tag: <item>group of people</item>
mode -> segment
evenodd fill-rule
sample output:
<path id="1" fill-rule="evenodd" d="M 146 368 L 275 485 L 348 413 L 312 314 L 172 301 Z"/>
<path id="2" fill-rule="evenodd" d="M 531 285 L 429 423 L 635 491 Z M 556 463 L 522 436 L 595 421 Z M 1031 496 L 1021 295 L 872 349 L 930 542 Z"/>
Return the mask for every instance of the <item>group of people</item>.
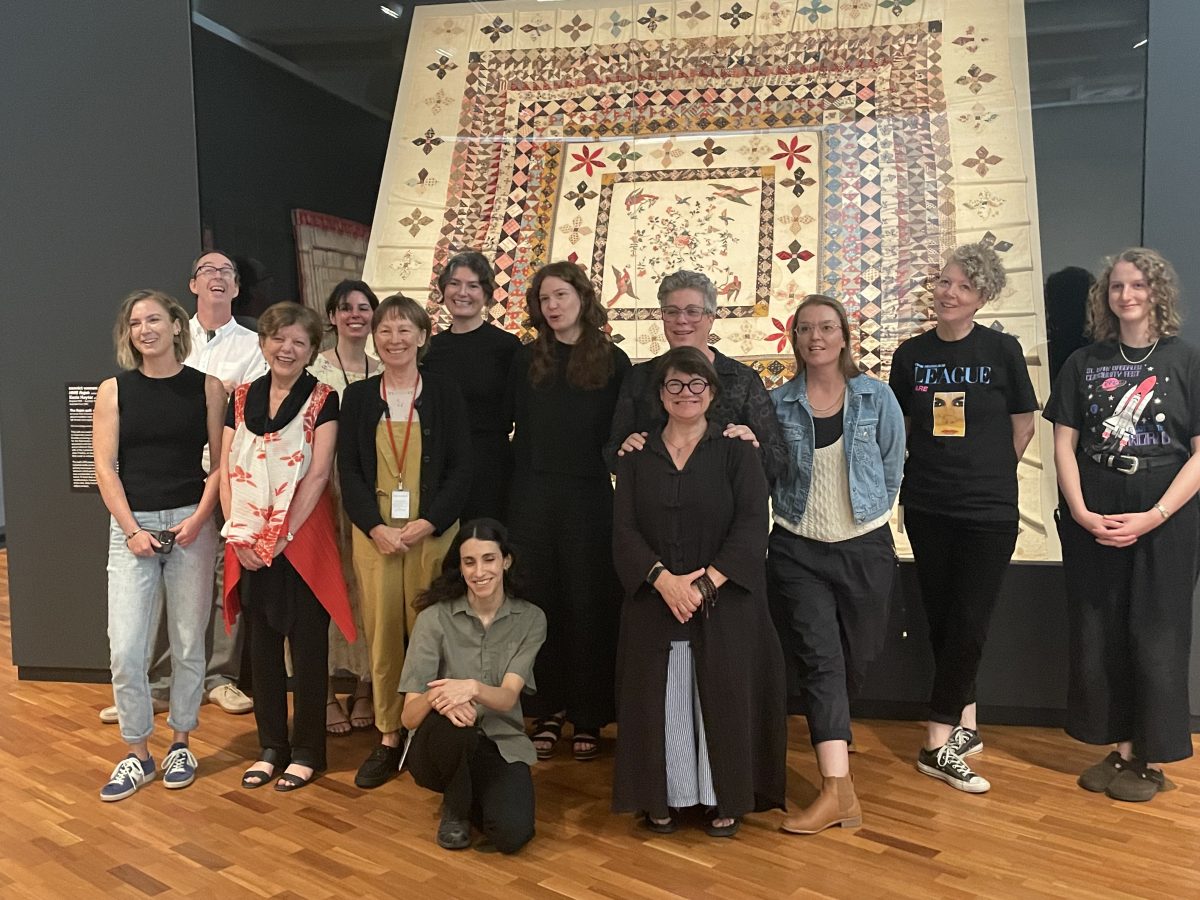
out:
<path id="1" fill-rule="evenodd" d="M 150 674 L 163 607 L 170 650 L 170 746 L 161 766 L 166 787 L 186 788 L 197 772 L 188 741 L 203 694 L 210 620 L 248 630 L 260 755 L 242 777 L 243 788 L 301 789 L 326 768 L 325 736 L 374 725 L 381 739 L 354 778 L 361 788 L 379 787 L 406 763 L 418 784 L 444 795 L 437 843 L 452 850 L 470 845 L 473 825 L 501 852 L 515 852 L 534 835 L 533 761 L 554 756 L 568 724 L 573 757 L 595 759 L 605 725 L 618 723 L 612 808 L 635 813 L 650 832 L 674 832 L 683 810 L 696 806 L 710 836 L 733 836 L 746 813 L 785 807 L 787 715 L 806 716 L 822 782 L 816 800 L 782 820 L 784 831 L 807 834 L 863 821 L 850 772 L 851 702 L 885 640 L 896 560 L 889 520 L 898 494 L 929 624 L 935 674 L 917 770 L 971 794 L 991 787 L 965 760 L 983 750 L 975 709 L 975 675 L 1019 527 L 1017 472 L 1039 407 L 1018 340 L 975 323 L 976 312 L 1005 288 L 1005 269 L 987 245 L 956 248 L 932 286 L 935 327 L 903 343 L 894 354 L 889 385 L 859 371 L 847 309 L 828 295 L 806 296 L 789 323 L 797 375 L 770 394 L 756 371 L 709 346 L 718 297 L 710 279 L 685 269 L 662 278 L 657 295 L 669 352 L 635 367 L 606 332 L 607 313 L 585 271 L 569 261 L 542 266 L 526 293 L 530 344 L 485 321 L 496 287 L 490 262 L 474 251 L 452 256 L 437 280 L 450 325 L 435 335 L 424 305 L 397 294 L 380 301 L 362 281 L 338 284 L 322 317 L 297 303 L 277 303 L 258 319 L 257 358 L 233 381 L 195 364 L 198 341 L 222 336 L 196 319 L 236 297 L 237 269 L 224 253 L 206 253 L 192 266 L 198 317 L 159 291 L 137 291 L 122 303 L 113 337 L 122 373 L 99 388 L 94 426 L 97 478 L 110 515 L 109 628 L 116 713 L 129 751 L 100 793 L 106 801 L 127 798 L 155 776 Z M 1200 522 L 1200 357 L 1179 339 L 1178 288 L 1172 268 L 1153 250 L 1124 251 L 1097 280 L 1088 303 L 1092 343 L 1067 361 L 1048 401 L 1062 499 L 1059 518 L 1072 628 L 1068 733 L 1115 750 L 1079 777 L 1082 788 L 1140 801 L 1170 787 L 1160 765 L 1191 755 L 1186 674 Z M 334 694 L 331 673 L 355 678 L 346 707 Z M 295 710 L 288 728 L 288 651 Z"/>

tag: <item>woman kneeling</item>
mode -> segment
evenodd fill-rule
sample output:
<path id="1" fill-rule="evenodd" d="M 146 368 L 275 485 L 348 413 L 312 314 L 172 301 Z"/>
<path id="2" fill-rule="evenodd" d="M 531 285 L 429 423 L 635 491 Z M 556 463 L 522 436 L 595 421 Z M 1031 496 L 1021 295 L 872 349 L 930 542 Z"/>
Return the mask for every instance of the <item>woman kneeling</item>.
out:
<path id="1" fill-rule="evenodd" d="M 505 528 L 495 520 L 482 518 L 462 526 L 446 555 L 442 573 L 414 603 L 419 612 L 411 636 L 398 689 L 405 694 L 401 723 L 413 733 L 408 765 L 417 784 L 443 794 L 443 811 L 436 842 L 445 849 L 463 849 L 470 845 L 470 828 L 473 823 L 499 852 L 515 853 L 534 835 L 534 801 L 530 767 L 537 757 L 525 733 L 520 698 L 522 691 L 534 692 L 533 662 L 546 636 L 546 619 L 541 609 L 506 593 L 505 580 L 513 561 Z"/>

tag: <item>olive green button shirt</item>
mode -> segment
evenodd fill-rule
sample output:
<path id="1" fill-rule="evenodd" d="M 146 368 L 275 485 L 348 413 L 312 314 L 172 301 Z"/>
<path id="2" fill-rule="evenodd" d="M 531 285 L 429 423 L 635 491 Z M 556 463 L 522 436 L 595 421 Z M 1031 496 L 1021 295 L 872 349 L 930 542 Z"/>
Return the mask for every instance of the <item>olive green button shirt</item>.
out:
<path id="1" fill-rule="evenodd" d="M 511 673 L 523 678 L 525 691 L 532 694 L 536 690 L 533 673 L 534 660 L 546 636 L 546 618 L 540 608 L 523 600 L 506 596 L 490 626 L 486 630 L 465 596 L 424 609 L 418 616 L 411 634 L 399 685 L 399 693 L 425 693 L 429 682 L 440 678 L 476 680 L 499 688 L 505 675 Z M 536 752 L 525 732 L 520 700 L 509 711 L 496 711 L 476 703 L 476 725 L 496 744 L 504 760 L 534 765 Z"/>

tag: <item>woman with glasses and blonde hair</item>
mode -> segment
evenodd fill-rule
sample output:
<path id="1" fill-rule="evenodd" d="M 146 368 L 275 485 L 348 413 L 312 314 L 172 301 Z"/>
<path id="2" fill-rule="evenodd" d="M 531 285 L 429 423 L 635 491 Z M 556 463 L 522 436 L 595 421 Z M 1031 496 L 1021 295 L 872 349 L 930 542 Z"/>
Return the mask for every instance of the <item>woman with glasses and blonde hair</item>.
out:
<path id="1" fill-rule="evenodd" d="M 852 827 L 861 824 L 861 810 L 849 771 L 850 701 L 865 681 L 866 669 L 883 645 L 896 560 L 889 519 L 903 473 L 905 435 L 902 412 L 889 386 L 862 372 L 854 359 L 848 316 L 838 300 L 812 294 L 803 300 L 793 316 L 791 339 L 797 367 L 796 377 L 771 393 L 790 453 L 788 475 L 775 484 L 773 495 L 774 528 L 769 541 L 768 569 L 770 605 L 787 661 L 790 705 L 806 716 L 821 776 L 821 793 L 807 809 L 783 820 L 783 830 L 809 835 L 832 826 Z"/>
<path id="2" fill-rule="evenodd" d="M 722 438 L 720 421 L 708 422 L 708 413 L 721 389 L 714 367 L 698 348 L 679 346 L 658 361 L 656 380 L 667 423 L 649 434 L 643 450 L 624 456 L 618 465 L 613 553 L 626 598 L 622 607 L 617 677 L 618 744 L 614 781 L 614 811 L 642 813 L 642 827 L 664 834 L 677 829 L 676 810 L 700 805 L 706 832 L 713 837 L 732 837 L 745 813 L 784 807 L 786 736 L 783 660 L 766 603 L 765 564 L 768 487 L 758 452 L 749 442 Z"/>
<path id="3" fill-rule="evenodd" d="M 612 482 L 602 456 L 621 382 L 631 363 L 604 330 L 608 316 L 583 268 L 562 260 L 542 267 L 534 276 L 527 292 L 528 324 L 538 335 L 516 353 L 510 375 L 509 398 L 515 421 L 514 449 L 515 467 L 509 507 L 509 532 L 527 573 L 528 598 L 546 613 L 548 634 L 535 666 L 539 694 L 531 699 L 529 712 L 536 717 L 531 738 L 541 760 L 553 755 L 566 719 L 574 726 L 572 746 L 576 760 L 593 760 L 599 753 L 600 729 L 613 720 L 612 672 L 616 641 L 618 588 L 610 554 L 612 535 Z"/>
<path id="4" fill-rule="evenodd" d="M 1161 765 L 1192 756 L 1188 678 L 1192 628 L 1192 595 L 1200 565 L 1200 510 L 1200 352 L 1179 338 L 1179 282 L 1172 265 L 1153 249 L 1129 248 L 1110 260 L 1089 293 L 1088 330 L 1094 343 L 1075 352 L 1061 369 L 1043 416 L 1054 423 L 1055 460 L 1060 494 L 1058 522 L 1066 581 L 1070 633 L 1067 733 L 1084 743 L 1116 746 L 1105 759 L 1085 770 L 1077 781 L 1082 788 L 1124 801 L 1147 801 L 1172 786 Z"/>
<path id="5" fill-rule="evenodd" d="M 149 656 L 165 602 L 173 678 L 168 722 L 175 735 L 162 764 L 165 787 L 183 789 L 193 782 L 198 764 L 188 745 L 189 733 L 197 726 L 205 669 L 205 638 L 212 605 L 213 561 L 218 541 L 213 516 L 220 482 L 203 468 L 205 446 L 219 446 L 226 395 L 220 380 L 183 364 L 192 347 L 187 314 L 176 300 L 159 291 L 141 290 L 128 295 L 120 306 L 113 335 L 117 361 L 124 371 L 99 385 L 93 416 L 93 443 L 97 484 L 110 516 L 108 567 L 108 625 L 113 689 L 121 735 L 131 751 L 118 764 L 100 794 L 102 801 L 117 801 L 130 796 L 157 774 L 147 744 L 153 733 L 153 708 L 148 679 Z"/>

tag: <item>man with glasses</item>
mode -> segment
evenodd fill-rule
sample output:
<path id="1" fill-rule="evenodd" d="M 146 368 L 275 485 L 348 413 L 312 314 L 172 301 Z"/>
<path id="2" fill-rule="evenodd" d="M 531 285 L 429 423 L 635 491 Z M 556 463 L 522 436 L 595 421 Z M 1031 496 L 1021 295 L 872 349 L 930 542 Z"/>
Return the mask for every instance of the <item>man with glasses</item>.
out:
<path id="1" fill-rule="evenodd" d="M 716 371 L 721 387 L 720 397 L 714 403 L 708 420 L 726 425 L 723 434 L 727 437 L 752 441 L 761 451 L 761 458 L 768 480 L 773 483 L 786 469 L 786 449 L 774 408 L 760 377 L 752 368 L 728 357 L 707 344 L 717 312 L 716 287 L 706 275 L 686 270 L 679 270 L 663 278 L 657 290 L 665 336 L 670 347 L 692 346 L 706 354 Z M 614 416 L 609 442 L 604 449 L 605 460 L 611 471 L 615 471 L 616 457 L 643 449 L 649 430 L 666 419 L 653 377 L 657 358 L 632 367 L 623 381 Z"/>
<path id="2" fill-rule="evenodd" d="M 229 394 L 240 384 L 256 379 L 268 371 L 256 334 L 238 323 L 232 316 L 232 304 L 239 291 L 238 271 L 231 258 L 223 253 L 214 251 L 202 254 L 193 264 L 189 287 L 197 299 L 197 311 L 190 321 L 192 349 L 185 362 L 189 366 L 219 378 Z M 206 647 L 207 669 L 204 684 L 204 698 L 230 714 L 244 714 L 253 710 L 253 701 L 236 686 L 241 669 L 242 643 L 239 621 L 227 635 L 223 615 L 223 567 L 224 541 L 219 539 L 215 568 L 213 613 Z M 166 711 L 170 685 L 170 658 L 164 620 L 159 627 L 150 679 L 155 712 Z M 117 722 L 116 706 L 110 706 L 100 712 L 101 721 L 112 724 Z M 208 469 L 209 459 L 206 451 L 203 465 Z"/>

